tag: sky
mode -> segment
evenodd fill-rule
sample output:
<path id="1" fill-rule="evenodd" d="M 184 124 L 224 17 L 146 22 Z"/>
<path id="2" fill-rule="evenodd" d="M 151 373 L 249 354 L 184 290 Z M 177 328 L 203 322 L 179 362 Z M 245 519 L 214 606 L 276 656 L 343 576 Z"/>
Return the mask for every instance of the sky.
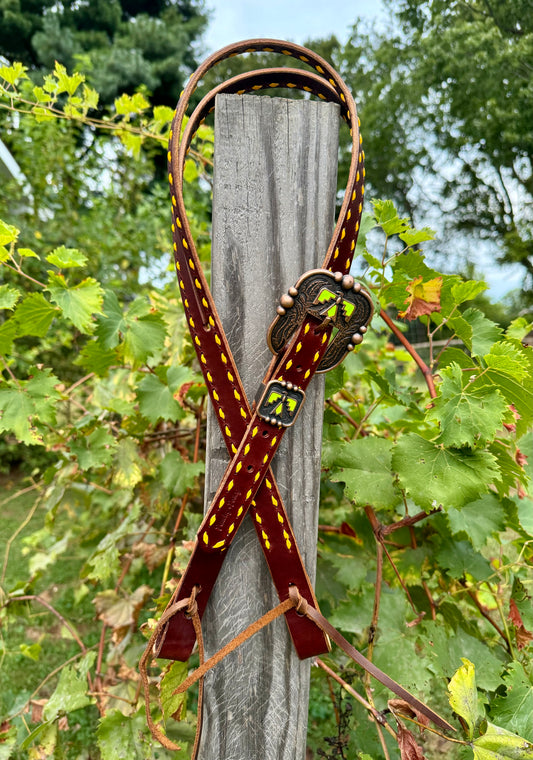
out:
<path id="1" fill-rule="evenodd" d="M 232 42 L 255 37 L 268 37 L 288 40 L 302 44 L 306 39 L 325 37 L 335 33 L 340 40 L 346 40 L 349 28 L 359 16 L 371 19 L 379 14 L 381 7 L 380 0 L 263 0 L 259 2 L 250 2 L 250 0 L 206 0 L 206 7 L 211 10 L 211 20 L 205 39 L 210 53 Z"/>

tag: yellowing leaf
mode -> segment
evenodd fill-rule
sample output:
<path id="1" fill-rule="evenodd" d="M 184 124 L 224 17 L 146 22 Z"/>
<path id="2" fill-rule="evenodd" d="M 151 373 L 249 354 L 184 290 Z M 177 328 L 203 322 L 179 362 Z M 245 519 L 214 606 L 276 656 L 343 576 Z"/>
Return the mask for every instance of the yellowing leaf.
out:
<path id="1" fill-rule="evenodd" d="M 410 320 L 414 320 L 420 316 L 429 314 L 440 310 L 440 297 L 442 285 L 442 277 L 438 277 L 423 283 L 423 277 L 419 276 L 407 285 L 407 289 L 409 296 L 405 303 L 409 305 L 406 310 L 398 313 L 400 317 Z"/>
<path id="2" fill-rule="evenodd" d="M 480 716 L 478 704 L 478 700 L 475 676 L 475 667 L 468 659 L 462 658 L 463 665 L 458 669 L 450 681 L 448 686 L 449 694 L 449 701 L 452 708 L 459 716 L 465 720 L 469 728 L 469 739 L 473 738 L 475 726 Z"/>
<path id="3" fill-rule="evenodd" d="M 527 740 L 490 723 L 487 723 L 487 728 L 484 734 L 474 741 L 472 746 L 474 753 L 474 760 L 533 760 L 533 744 Z"/>

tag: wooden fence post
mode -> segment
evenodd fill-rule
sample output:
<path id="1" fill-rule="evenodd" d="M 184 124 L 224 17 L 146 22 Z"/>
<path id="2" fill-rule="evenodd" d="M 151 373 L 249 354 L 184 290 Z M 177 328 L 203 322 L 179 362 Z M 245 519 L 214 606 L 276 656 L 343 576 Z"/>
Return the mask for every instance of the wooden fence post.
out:
<path id="1" fill-rule="evenodd" d="M 254 96 L 218 95 L 215 113 L 215 162 L 213 204 L 212 292 L 249 399 L 253 400 L 271 357 L 265 338 L 279 298 L 305 272 L 321 265 L 333 230 L 337 167 L 339 110 L 336 104 Z M 198 760 L 295 760 L 305 759 L 310 667 L 310 660 L 301 662 L 294 651 L 283 617 L 250 639 L 206 676 L 202 736 Z M 315 575 L 324 384 L 321 376 L 314 377 L 303 410 L 293 429 L 288 431 L 272 464 L 311 581 Z M 251 521 L 247 516 L 233 542 L 204 615 L 205 654 L 209 656 L 279 601 Z M 229 459 L 218 426 L 210 410 L 207 439 L 206 504 L 210 503 Z"/>

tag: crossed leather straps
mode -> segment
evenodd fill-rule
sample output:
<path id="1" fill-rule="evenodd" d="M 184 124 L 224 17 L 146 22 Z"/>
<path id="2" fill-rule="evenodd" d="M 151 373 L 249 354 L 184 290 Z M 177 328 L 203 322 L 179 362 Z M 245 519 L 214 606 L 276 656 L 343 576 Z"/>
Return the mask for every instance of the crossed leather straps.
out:
<path id="1" fill-rule="evenodd" d="M 161 626 L 150 642 L 154 656 L 183 661 L 189 658 L 197 637 L 197 628 L 228 549 L 246 513 L 250 513 L 274 583 L 296 651 L 301 659 L 330 651 L 329 634 L 355 652 L 357 661 L 388 687 L 409 701 L 442 727 L 451 726 L 365 659 L 322 617 L 270 466 L 285 430 L 293 424 L 305 398 L 305 391 L 315 372 L 324 372 L 339 363 L 349 350 L 362 341 L 373 312 L 371 298 L 349 274 L 360 223 L 364 190 L 364 158 L 355 103 L 345 83 L 328 63 L 307 48 L 276 40 L 258 39 L 227 46 L 210 57 L 194 72 L 181 96 L 172 125 L 168 155 L 172 208 L 173 247 L 178 280 L 190 332 L 215 413 L 231 460 L 197 534 L 197 540 L 185 573 L 165 612 Z M 282 297 L 267 339 L 274 356 L 264 379 L 258 403 L 249 404 L 198 257 L 185 210 L 182 191 L 184 166 L 191 140 L 205 116 L 213 110 L 217 93 L 245 93 L 275 86 L 302 90 L 339 105 L 352 137 L 352 154 L 347 186 L 335 229 L 321 269 L 309 271 Z M 239 54 L 258 51 L 281 53 L 313 67 L 316 73 L 294 68 L 261 69 L 232 78 L 210 91 L 195 109 L 187 123 L 185 118 L 189 101 L 206 72 L 222 60 Z M 185 602 L 194 599 L 194 622 Z"/>

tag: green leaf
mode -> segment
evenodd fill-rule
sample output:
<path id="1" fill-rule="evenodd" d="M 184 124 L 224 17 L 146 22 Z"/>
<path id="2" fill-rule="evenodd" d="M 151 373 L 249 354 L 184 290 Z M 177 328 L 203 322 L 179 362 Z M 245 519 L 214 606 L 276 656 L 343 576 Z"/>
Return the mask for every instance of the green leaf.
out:
<path id="1" fill-rule="evenodd" d="M 205 466 L 204 462 L 193 463 L 185 461 L 178 452 L 173 451 L 168 453 L 160 463 L 159 470 L 161 481 L 171 495 L 182 496 L 187 489 L 194 487 L 197 477 L 204 472 Z"/>
<path id="2" fill-rule="evenodd" d="M 10 66 L 4 66 L 0 67 L 0 76 L 11 85 L 16 85 L 19 80 L 28 78 L 25 72 L 29 69 L 20 62 L 16 61 Z"/>
<path id="3" fill-rule="evenodd" d="M 123 538 L 131 532 L 132 528 L 139 516 L 139 506 L 137 502 L 134 502 L 126 516 L 115 530 L 107 532 L 101 540 L 93 554 L 88 560 L 82 571 L 82 577 L 86 577 L 90 579 L 105 582 L 112 577 L 117 577 L 120 571 L 119 554 L 118 545 Z"/>
<path id="4" fill-rule="evenodd" d="M 372 202 L 375 218 L 378 225 L 381 226 L 386 235 L 389 236 L 405 232 L 409 229 L 409 218 L 399 218 L 396 208 L 391 200 L 374 200 Z"/>
<path id="5" fill-rule="evenodd" d="M 87 262 L 87 257 L 83 253 L 76 249 L 67 248 L 63 246 L 61 246 L 50 253 L 46 258 L 48 262 L 60 268 L 70 268 L 84 266 Z"/>
<path id="6" fill-rule="evenodd" d="M 140 412 L 151 422 L 155 424 L 160 419 L 174 421 L 180 419 L 184 416 L 184 412 L 177 401 L 175 400 L 171 391 L 167 384 L 161 381 L 156 374 L 148 374 L 143 379 L 139 385 L 137 391 Z"/>
<path id="7" fill-rule="evenodd" d="M 88 435 L 84 435 L 74 440 L 70 444 L 70 449 L 77 458 L 79 466 L 82 470 L 86 470 L 95 467 L 107 466 L 111 464 L 117 444 L 115 438 L 103 427 L 98 427 Z"/>
<path id="8" fill-rule="evenodd" d="M 531 719 L 533 715 L 533 684 L 527 675 L 522 664 L 514 660 L 509 666 L 503 680 L 506 688 L 505 695 L 497 694 L 490 704 L 490 716 L 501 727 L 520 735 L 531 735 L 533 731 Z"/>
<path id="9" fill-rule="evenodd" d="M 453 578 L 461 579 L 467 576 L 471 576 L 476 580 L 486 580 L 492 575 L 493 569 L 489 562 L 480 554 L 472 551 L 472 544 L 467 541 L 460 541 L 447 538 L 442 541 L 442 543 L 436 554 L 436 556 L 443 570 L 447 570 L 448 574 Z"/>
<path id="10" fill-rule="evenodd" d="M 346 495 L 360 505 L 371 504 L 378 508 L 393 506 L 400 501 L 401 495 L 395 486 L 391 460 L 392 440 L 371 436 L 346 442 L 332 442 L 325 445 L 323 456 L 324 466 L 332 468 L 331 479 L 335 482 L 344 482 L 346 486 Z"/>
<path id="11" fill-rule="evenodd" d="M 199 175 L 198 168 L 196 162 L 192 159 L 187 159 L 184 166 L 183 177 L 185 182 L 188 183 L 192 182 L 197 179 Z"/>
<path id="12" fill-rule="evenodd" d="M 141 461 L 137 452 L 137 447 L 134 441 L 130 437 L 126 437 L 118 441 L 115 458 L 115 469 L 113 477 L 114 484 L 121 488 L 132 489 L 142 478 Z"/>
<path id="13" fill-rule="evenodd" d="M 497 430 L 501 428 L 508 406 L 506 401 L 497 390 L 481 389 L 478 393 L 469 382 L 465 374 L 457 364 L 452 364 L 440 372 L 442 379 L 439 396 L 435 399 L 433 407 L 428 414 L 428 418 L 438 420 L 441 430 L 439 441 L 445 445 L 458 447 L 465 446 L 475 447 L 493 439 Z"/>
<path id="14" fill-rule="evenodd" d="M 490 352 L 484 356 L 484 360 L 487 366 L 495 370 L 508 375 L 519 381 L 524 380 L 528 375 L 528 363 L 527 358 L 524 354 L 524 350 L 520 345 L 515 345 L 510 341 L 495 343 L 491 348 Z"/>
<path id="15" fill-rule="evenodd" d="M 118 115 L 124 115 L 141 113 L 148 108 L 150 104 L 141 93 L 136 93 L 132 96 L 127 94 L 123 94 L 114 101 L 115 108 Z"/>
<path id="16" fill-rule="evenodd" d="M 98 340 L 90 340 L 85 345 L 78 356 L 74 361 L 74 363 L 95 374 L 100 377 L 105 377 L 108 373 L 109 368 L 119 362 L 116 349 L 105 349 Z"/>
<path id="17" fill-rule="evenodd" d="M 0 325 L 0 354 L 5 356 L 11 352 L 14 339 L 15 339 L 17 331 L 17 325 L 13 318 L 12 318 Z"/>
<path id="18" fill-rule="evenodd" d="M 82 675 L 78 674 L 72 666 L 65 666 L 61 671 L 57 687 L 44 708 L 43 714 L 44 720 L 53 720 L 61 713 L 69 713 L 93 703 L 93 699 L 87 695 L 88 687 L 86 678 Z"/>
<path id="19" fill-rule="evenodd" d="M 399 234 L 400 239 L 409 247 L 431 240 L 435 239 L 436 232 L 427 226 L 418 230 L 412 229 L 411 228 Z"/>
<path id="20" fill-rule="evenodd" d="M 487 723 L 487 728 L 485 733 L 473 741 L 474 760 L 533 760 L 533 744 L 526 740 L 516 735 L 490 723 Z"/>
<path id="21" fill-rule="evenodd" d="M 475 379 L 475 385 L 479 387 L 488 386 L 495 388 L 504 396 L 509 405 L 513 405 L 520 416 L 516 423 L 517 439 L 525 434 L 530 428 L 533 418 L 533 388 L 530 383 L 523 382 L 499 368 L 489 367 Z M 528 371 L 530 377 L 533 370 L 533 352 L 530 352 L 530 365 Z"/>
<path id="22" fill-rule="evenodd" d="M 30 645 L 23 643 L 18 646 L 22 655 L 38 663 L 42 649 L 40 644 L 36 642 L 36 643 Z"/>
<path id="23" fill-rule="evenodd" d="M 464 312 L 461 316 L 453 317 L 449 323 L 452 328 L 463 341 L 472 354 L 476 356 L 483 356 L 490 352 L 492 345 L 501 338 L 503 332 L 501 328 L 493 322 L 484 316 L 482 312 L 474 308 L 470 308 Z"/>
<path id="24" fill-rule="evenodd" d="M 524 317 L 518 317 L 513 320 L 506 330 L 506 337 L 517 340 L 521 342 L 524 338 L 533 328 L 533 323 Z"/>
<path id="25" fill-rule="evenodd" d="M 188 663 L 176 661 L 169 665 L 163 675 L 160 688 L 160 697 L 163 714 L 166 719 L 170 718 L 174 715 L 176 720 L 180 720 L 185 717 L 187 697 L 186 693 L 178 694 L 173 694 L 177 687 L 184 681 L 188 674 Z"/>
<path id="26" fill-rule="evenodd" d="M 56 402 L 60 399 L 60 395 L 54 388 L 60 381 L 47 369 L 43 371 L 34 369 L 34 373 L 30 380 L 7 383 L 0 387 L 0 431 L 12 431 L 20 442 L 30 444 L 43 444 L 41 432 L 38 426 L 39 422 L 50 424 L 55 423 L 55 412 Z"/>
<path id="27" fill-rule="evenodd" d="M 50 293 L 52 299 L 61 309 L 65 317 L 69 320 L 83 333 L 89 332 L 93 324 L 92 315 L 101 312 L 103 300 L 103 290 L 99 283 L 93 278 L 87 278 L 75 286 L 69 286 L 63 275 L 49 272 L 49 283 L 47 289 Z"/>
<path id="28" fill-rule="evenodd" d="M 28 294 L 18 306 L 14 314 L 14 318 L 17 322 L 19 335 L 32 335 L 38 337 L 45 337 L 52 322 L 59 312 L 58 308 L 50 304 L 40 292 Z"/>
<path id="29" fill-rule="evenodd" d="M 32 249 L 26 248 L 22 248 L 18 247 L 17 250 L 18 255 L 23 258 L 35 258 L 39 259 L 40 258 L 37 253 L 35 253 Z"/>
<path id="30" fill-rule="evenodd" d="M 134 300 L 126 314 L 123 312 L 114 293 L 106 290 L 103 314 L 97 318 L 96 334 L 105 348 L 110 349 L 118 346 L 122 340 L 121 348 L 125 361 L 137 366 L 145 361 L 149 357 L 160 351 L 163 346 L 166 334 L 165 324 L 160 315 L 151 311 L 150 305 L 146 299 L 139 297 Z"/>
<path id="31" fill-rule="evenodd" d="M 486 491 L 498 473 L 494 458 L 489 452 L 467 449 L 448 449 L 430 442 L 415 434 L 409 434 L 401 437 L 393 449 L 392 464 L 398 474 L 400 482 L 416 503 L 427 510 L 441 506 L 445 508 L 452 506 L 457 509 L 474 500 Z"/>
<path id="32" fill-rule="evenodd" d="M 505 529 L 505 513 L 501 502 L 494 494 L 490 493 L 483 496 L 479 499 L 463 506 L 460 510 L 449 507 L 446 514 L 447 520 L 454 535 L 462 535 L 468 539 L 477 551 L 481 550 L 485 545 L 489 537 Z"/>
<path id="33" fill-rule="evenodd" d="M 12 309 L 20 297 L 21 294 L 19 290 L 12 287 L 9 285 L 5 284 L 0 286 L 0 309 Z"/>
<path id="34" fill-rule="evenodd" d="M 463 665 L 458 669 L 448 684 L 449 696 L 449 701 L 452 708 L 457 714 L 464 719 L 468 726 L 469 730 L 469 737 L 472 741 L 476 724 L 480 717 L 475 676 L 475 667 L 468 659 L 462 658 Z"/>
<path id="35" fill-rule="evenodd" d="M 109 709 L 100 720 L 97 732 L 97 740 L 102 760 L 133 760 L 141 757 L 139 750 L 139 720 L 134 716 L 126 716 L 117 709 Z"/>
<path id="36" fill-rule="evenodd" d="M 455 304 L 460 304 L 466 301 L 474 299 L 479 294 L 487 289 L 487 285 L 484 281 L 470 280 L 465 281 L 461 281 L 453 284 L 451 290 L 453 300 Z"/>
<path id="37" fill-rule="evenodd" d="M 15 241 L 20 233 L 19 229 L 0 220 L 0 246 L 6 246 Z"/>
<path id="38" fill-rule="evenodd" d="M 85 80 L 84 75 L 78 72 L 75 73 L 71 76 L 67 75 L 66 67 L 56 61 L 55 64 L 54 73 L 58 84 L 57 93 L 66 92 L 70 95 L 73 95 L 77 89 Z"/>

